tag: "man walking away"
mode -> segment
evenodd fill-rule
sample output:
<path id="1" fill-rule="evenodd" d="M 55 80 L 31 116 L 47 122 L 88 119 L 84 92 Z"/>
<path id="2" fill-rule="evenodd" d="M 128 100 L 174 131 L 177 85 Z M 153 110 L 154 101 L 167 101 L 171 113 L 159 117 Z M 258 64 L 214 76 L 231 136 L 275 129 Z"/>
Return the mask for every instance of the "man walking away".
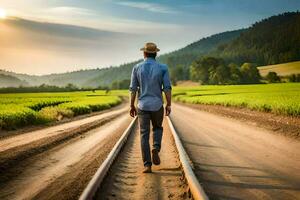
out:
<path id="1" fill-rule="evenodd" d="M 152 172 L 151 168 L 152 164 L 159 165 L 160 163 L 159 153 L 161 148 L 161 143 L 163 131 L 162 125 L 164 112 L 163 103 L 162 90 L 165 94 L 167 103 L 165 109 L 167 117 L 171 111 L 171 85 L 167 65 L 158 63 L 156 60 L 157 53 L 159 50 L 155 43 L 146 43 L 144 47 L 140 49 L 144 54 L 144 61 L 133 67 L 130 86 L 131 96 L 130 114 L 133 118 L 137 114 L 139 119 L 140 131 L 141 146 L 143 162 L 145 168 L 143 172 L 148 173 Z M 153 131 L 152 160 L 151 157 L 149 141 L 150 129 L 150 122 L 152 123 Z M 138 109 L 137 111 L 134 105 L 137 91 L 138 93 Z"/>

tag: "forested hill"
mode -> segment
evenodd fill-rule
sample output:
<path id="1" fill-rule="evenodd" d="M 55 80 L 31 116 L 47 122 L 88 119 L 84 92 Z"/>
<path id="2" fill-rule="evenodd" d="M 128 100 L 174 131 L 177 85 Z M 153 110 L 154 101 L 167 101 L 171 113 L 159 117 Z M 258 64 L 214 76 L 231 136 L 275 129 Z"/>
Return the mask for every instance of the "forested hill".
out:
<path id="1" fill-rule="evenodd" d="M 196 59 L 203 55 L 206 55 L 211 52 L 217 50 L 217 48 L 221 45 L 222 45 L 226 44 L 239 37 L 241 33 L 245 31 L 247 29 L 239 29 L 241 30 L 230 31 L 217 34 L 211 36 L 200 40 L 190 44 L 183 48 L 170 53 L 166 54 L 160 56 L 159 59 L 161 62 L 167 63 L 171 66 L 170 67 L 178 65 L 183 65 L 188 66 Z"/>
<path id="2" fill-rule="evenodd" d="M 300 60 L 300 12 L 291 12 L 268 18 L 254 24 L 250 28 L 216 34 L 202 39 L 174 52 L 162 55 L 158 58 L 160 61 L 168 64 L 172 75 L 175 70 L 177 80 L 189 79 L 189 70 L 191 63 L 200 57 L 205 56 L 210 56 L 222 58 L 227 63 L 235 63 L 239 65 L 246 62 L 251 63 L 255 63 L 258 65 L 264 65 L 281 63 Z M 71 83 L 80 87 L 86 87 L 109 86 L 113 83 L 129 79 L 132 67 L 139 61 L 130 63 L 121 65 L 122 66 L 103 69 L 82 70 L 73 72 L 58 74 L 54 74 L 42 76 L 34 76 L 2 71 L 0 69 L 0 74 L 6 74 L 27 82 L 31 85 L 39 85 L 43 83 L 51 85 L 63 86 Z"/>
<path id="3" fill-rule="evenodd" d="M 248 30 L 244 32 L 238 37 L 229 43 L 219 46 L 218 51 L 214 52 L 215 55 L 224 59 L 225 60 L 239 64 L 246 62 L 256 63 L 258 65 L 266 65 L 290 62 L 300 60 L 300 12 L 290 12 L 275 16 L 265 19 L 252 25 Z"/>

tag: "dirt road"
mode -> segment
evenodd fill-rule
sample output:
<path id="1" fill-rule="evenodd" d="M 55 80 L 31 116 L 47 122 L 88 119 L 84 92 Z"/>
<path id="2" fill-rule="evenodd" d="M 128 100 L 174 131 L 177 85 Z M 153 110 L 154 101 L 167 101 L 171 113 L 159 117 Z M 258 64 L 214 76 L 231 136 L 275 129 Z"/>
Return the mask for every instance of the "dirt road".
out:
<path id="1" fill-rule="evenodd" d="M 181 179 L 181 174 L 180 163 L 178 159 L 172 136 L 168 127 L 167 123 L 164 123 L 164 133 L 160 155 L 161 159 L 161 164 L 158 166 L 153 165 L 152 169 L 154 173 L 148 174 L 142 174 L 143 167 L 140 149 L 140 140 L 138 129 L 136 128 L 133 134 L 130 136 L 126 145 L 116 160 L 110 171 L 110 174 L 105 179 L 101 189 L 98 191 L 96 199 L 128 199 L 135 200 L 145 199 L 149 200 L 166 199 L 172 199 L 177 200 L 184 199 L 188 199 L 186 184 Z"/>
<path id="2" fill-rule="evenodd" d="M 294 139 L 271 133 L 265 130 L 241 122 L 237 120 L 226 118 L 221 116 L 198 110 L 192 109 L 186 106 L 174 104 L 171 119 L 190 157 L 194 164 L 196 174 L 199 180 L 203 185 L 206 192 L 211 199 L 277 199 L 279 200 L 300 199 L 300 142 Z"/>
<path id="3" fill-rule="evenodd" d="M 3 174 L 5 179 L 10 179 L 6 175 L 6 171 L 9 170 L 25 159 L 29 158 L 46 151 L 59 145 L 64 143 L 69 140 L 77 137 L 84 134 L 88 131 L 96 128 L 118 117 L 122 114 L 127 113 L 127 107 L 123 105 L 116 110 L 114 109 L 108 111 L 110 112 L 105 111 L 94 116 L 86 117 L 88 118 L 78 119 L 73 121 L 43 129 L 28 132 L 10 136 L 0 139 L 0 183 L 4 182 L 3 181 Z"/>
<path id="4" fill-rule="evenodd" d="M 127 113 L 120 115 L 120 112 L 118 117 L 98 128 L 93 129 L 81 136 L 69 140 L 49 150 L 29 158 L 23 161 L 9 171 L 18 175 L 14 176 L 10 175 L 10 180 L 2 184 L 0 188 L 0 199 L 74 199 L 74 191 L 75 193 L 75 199 L 80 193 L 107 155 L 119 137 L 126 128 L 131 120 Z M 20 135 L 16 137 L 23 137 Z"/>

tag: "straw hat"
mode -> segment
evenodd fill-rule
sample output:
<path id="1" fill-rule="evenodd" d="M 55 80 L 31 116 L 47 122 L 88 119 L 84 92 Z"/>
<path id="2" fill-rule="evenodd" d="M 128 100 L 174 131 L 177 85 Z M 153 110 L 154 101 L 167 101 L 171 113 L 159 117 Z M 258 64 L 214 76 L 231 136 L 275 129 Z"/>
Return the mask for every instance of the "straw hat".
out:
<path id="1" fill-rule="evenodd" d="M 146 52 L 147 53 L 155 53 L 161 50 L 159 49 L 158 49 L 156 44 L 151 42 L 147 42 L 149 43 L 146 43 L 144 47 L 139 50 Z"/>

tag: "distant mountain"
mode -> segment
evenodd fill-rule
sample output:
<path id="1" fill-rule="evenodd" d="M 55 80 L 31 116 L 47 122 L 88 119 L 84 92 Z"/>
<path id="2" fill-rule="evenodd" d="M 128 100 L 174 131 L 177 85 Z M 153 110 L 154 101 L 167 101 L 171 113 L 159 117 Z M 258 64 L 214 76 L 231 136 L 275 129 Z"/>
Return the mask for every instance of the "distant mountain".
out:
<path id="1" fill-rule="evenodd" d="M 0 87 L 13 87 L 26 86 L 30 85 L 25 81 L 23 81 L 13 76 L 8 75 L 4 74 L 0 74 Z"/>
<path id="2" fill-rule="evenodd" d="M 250 28 L 233 31 L 225 32 L 213 35 L 190 44 L 183 48 L 160 56 L 158 60 L 169 65 L 170 71 L 179 68 L 183 73 L 188 74 L 189 67 L 192 62 L 199 57 L 204 56 L 211 56 L 223 58 L 227 63 L 232 62 L 239 64 L 246 62 L 255 63 L 259 65 L 263 65 L 283 63 L 287 62 L 300 60 L 300 12 L 291 12 L 268 18 L 254 24 Z M 124 64 L 120 66 L 101 69 L 82 70 L 78 71 L 58 74 L 54 74 L 39 76 L 35 76 L 4 71 L 0 70 L 0 74 L 4 74 L 15 77 L 20 80 L 24 81 L 33 86 L 45 83 L 50 85 L 65 86 L 68 82 L 80 87 L 86 87 L 109 86 L 115 81 L 130 79 L 130 74 L 133 66 L 140 61 L 135 62 Z M 0 78 L 0 85 L 1 87 L 2 78 Z"/>
<path id="3" fill-rule="evenodd" d="M 21 80 L 25 81 L 31 86 L 37 86 L 43 84 L 53 85 L 60 86 L 64 86 L 68 84 L 69 83 L 71 83 L 78 86 L 83 86 L 86 81 L 96 76 L 104 70 L 105 69 L 92 69 L 90 70 L 83 70 L 77 71 L 58 74 L 42 75 L 43 76 L 31 75 L 23 74 L 5 71 L 4 70 L 0 70 L 0 74 L 3 74 L 15 77 Z M 1 84 L 1 80 L 0 78 L 0 82 Z"/>

